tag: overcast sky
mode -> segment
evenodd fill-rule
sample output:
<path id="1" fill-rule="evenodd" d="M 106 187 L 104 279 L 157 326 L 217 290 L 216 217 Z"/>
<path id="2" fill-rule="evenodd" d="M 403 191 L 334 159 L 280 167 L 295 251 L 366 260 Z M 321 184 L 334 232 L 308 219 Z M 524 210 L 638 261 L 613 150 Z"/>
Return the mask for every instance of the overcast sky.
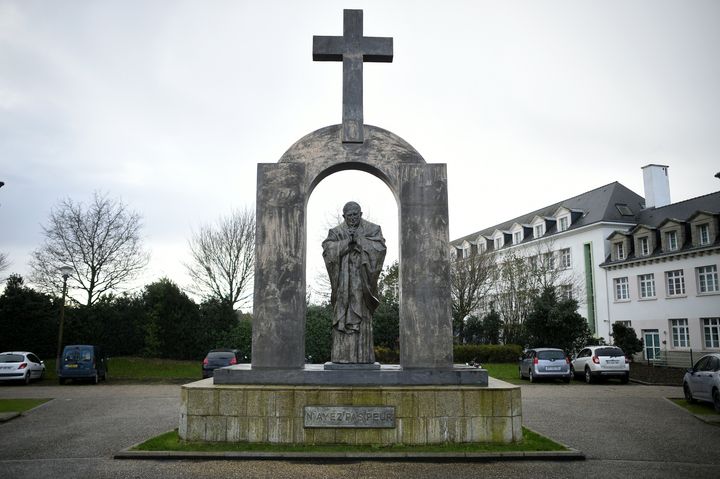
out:
<path id="1" fill-rule="evenodd" d="M 649 163 L 668 164 L 673 202 L 720 190 L 720 181 L 712 177 L 720 168 L 720 1 L 391 1 L 174 1 L 166 0 L 64 1 L 0 0 L 0 181 L 7 183 L 0 191 L 0 250 L 10 255 L 11 271 L 27 275 L 29 254 L 39 246 L 50 209 L 63 197 L 87 202 L 95 189 L 119 198 L 143 215 L 145 242 L 153 257 L 141 285 L 166 275 L 182 286 L 188 283 L 181 263 L 188 258 L 187 241 L 193 231 L 238 207 L 254 207 L 257 163 L 276 162 L 295 141 L 315 130 L 341 121 L 342 64 L 312 61 L 312 35 L 342 35 L 342 8 L 364 9 L 364 35 L 394 37 L 394 62 L 364 66 L 364 122 L 392 131 L 413 145 L 429 163 L 447 163 L 451 240 L 616 180 L 643 196 L 641 167 Z M 364 173 L 344 171 L 324 179 L 310 198 L 308 228 L 308 283 L 323 269 L 320 243 L 346 200 L 358 200 L 369 218 L 382 225 L 389 245 L 388 262 L 397 257 L 397 208 L 391 193 L 378 179 Z"/>

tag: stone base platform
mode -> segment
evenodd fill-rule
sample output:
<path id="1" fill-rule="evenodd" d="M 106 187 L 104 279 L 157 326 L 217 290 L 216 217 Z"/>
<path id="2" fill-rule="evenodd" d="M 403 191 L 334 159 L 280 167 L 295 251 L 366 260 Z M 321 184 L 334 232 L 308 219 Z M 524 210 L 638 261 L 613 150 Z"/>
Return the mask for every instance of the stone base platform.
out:
<path id="1" fill-rule="evenodd" d="M 454 385 L 432 386 L 359 386 L 257 385 L 213 384 L 212 378 L 184 385 L 182 389 L 179 435 L 185 440 L 198 441 L 225 442 L 318 444 L 375 445 L 405 444 L 410 445 L 489 442 L 511 443 L 522 439 L 522 413 L 520 387 L 490 378 L 488 386 Z M 361 407 L 394 411 L 394 423 L 392 427 L 309 427 L 307 411 L 330 407 L 351 410 Z"/>
<path id="2" fill-rule="evenodd" d="M 248 385 L 332 385 L 355 386 L 386 385 L 465 385 L 488 386 L 488 375 L 485 369 L 456 364 L 452 368 L 442 369 L 404 369 L 398 365 L 382 365 L 378 367 L 367 367 L 373 365 L 356 365 L 351 374 L 341 365 L 327 367 L 322 364 L 308 364 L 302 369 L 262 369 L 252 368 L 250 364 L 242 364 L 221 368 L 214 371 L 214 384 L 219 385 L 237 384 Z"/>

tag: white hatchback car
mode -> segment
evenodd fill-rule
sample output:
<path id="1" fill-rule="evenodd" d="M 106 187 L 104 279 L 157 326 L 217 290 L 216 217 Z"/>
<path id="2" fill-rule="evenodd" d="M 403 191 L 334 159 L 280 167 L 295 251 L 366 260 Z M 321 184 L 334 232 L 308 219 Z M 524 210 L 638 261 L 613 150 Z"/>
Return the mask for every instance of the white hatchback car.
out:
<path id="1" fill-rule="evenodd" d="M 702 357 L 696 362 L 693 368 L 687 370 L 683 379 L 683 386 L 685 398 L 689 402 L 693 402 L 699 400 L 712 402 L 716 411 L 720 413 L 720 353 L 713 353 Z"/>
<path id="2" fill-rule="evenodd" d="M 33 352 L 2 352 L 0 355 L 0 381 L 22 381 L 28 385 L 32 379 L 40 379 L 44 377 L 45 371 L 45 364 Z"/>
<path id="3" fill-rule="evenodd" d="M 584 348 L 575 356 L 571 362 L 571 370 L 574 377 L 582 375 L 588 384 L 593 382 L 597 379 L 604 378 L 616 378 L 620 379 L 621 383 L 626 384 L 629 380 L 629 362 L 621 348 L 614 346 L 589 346 Z"/>

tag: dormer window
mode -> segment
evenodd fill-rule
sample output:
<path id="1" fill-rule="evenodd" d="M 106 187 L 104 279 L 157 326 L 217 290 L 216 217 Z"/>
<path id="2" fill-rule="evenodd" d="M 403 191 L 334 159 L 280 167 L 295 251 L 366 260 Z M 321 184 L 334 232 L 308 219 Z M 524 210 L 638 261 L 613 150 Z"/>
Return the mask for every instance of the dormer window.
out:
<path id="1" fill-rule="evenodd" d="M 478 244 L 478 253 L 481 254 L 486 252 L 487 246 L 485 242 L 483 241 Z"/>
<path id="2" fill-rule="evenodd" d="M 668 251 L 676 251 L 678 248 L 678 244 L 677 231 L 670 231 L 666 233 L 666 243 Z"/>
<path id="3" fill-rule="evenodd" d="M 494 248 L 497 250 L 503 247 L 503 239 L 502 237 L 498 237 L 494 239 Z"/>
<path id="4" fill-rule="evenodd" d="M 540 238 L 545 232 L 545 227 L 544 223 L 540 223 L 542 224 L 535 225 L 533 229 L 533 234 L 534 238 Z"/>
<path id="5" fill-rule="evenodd" d="M 569 227 L 569 217 L 567 216 L 563 216 L 558 219 L 558 231 L 564 231 L 568 229 Z"/>
<path id="6" fill-rule="evenodd" d="M 623 242 L 621 242 L 615 244 L 615 255 L 617 260 L 624 260 L 626 256 L 626 254 Z"/>
<path id="7" fill-rule="evenodd" d="M 513 233 L 513 244 L 518 244 L 522 242 L 522 231 L 517 231 Z"/>
<path id="8" fill-rule="evenodd" d="M 698 236 L 700 245 L 710 245 L 710 226 L 707 222 L 702 224 L 698 225 Z"/>
<path id="9" fill-rule="evenodd" d="M 462 246 L 462 258 L 465 259 L 469 257 L 471 252 L 471 247 L 469 243 L 465 242 Z"/>
<path id="10" fill-rule="evenodd" d="M 646 236 L 639 238 L 639 248 L 642 256 L 646 256 L 650 254 L 649 238 Z"/>

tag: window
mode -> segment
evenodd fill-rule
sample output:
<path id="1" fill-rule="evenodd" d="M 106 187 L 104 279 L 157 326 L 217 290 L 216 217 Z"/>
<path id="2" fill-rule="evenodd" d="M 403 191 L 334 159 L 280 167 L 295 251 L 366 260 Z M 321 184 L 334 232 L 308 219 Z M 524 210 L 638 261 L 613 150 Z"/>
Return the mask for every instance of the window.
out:
<path id="1" fill-rule="evenodd" d="M 698 226 L 698 230 L 699 244 L 702 245 L 706 245 L 710 244 L 710 229 L 708 223 L 705 223 Z"/>
<path id="2" fill-rule="evenodd" d="M 629 294 L 628 277 L 623 277 L 621 278 L 615 278 L 614 282 L 615 300 L 619 301 L 624 300 L 629 300 Z"/>
<path id="3" fill-rule="evenodd" d="M 645 355 L 646 359 L 651 360 L 655 360 L 660 359 L 660 337 L 659 332 L 656 328 L 651 330 L 642 330 L 643 335 L 645 350 Z"/>
<path id="4" fill-rule="evenodd" d="M 569 225 L 569 217 L 565 216 L 558 219 L 558 230 L 560 231 L 564 231 L 568 229 Z"/>
<path id="5" fill-rule="evenodd" d="M 538 267 L 538 257 L 536 256 L 530 256 L 528 259 L 529 265 L 532 271 L 536 271 Z"/>
<path id="6" fill-rule="evenodd" d="M 545 225 L 543 224 L 539 224 L 535 226 L 533 230 L 534 238 L 538 238 L 542 236 L 544 234 L 545 230 Z"/>
<path id="7" fill-rule="evenodd" d="M 683 270 L 676 270 L 672 271 L 665 272 L 667 291 L 667 296 L 674 296 L 685 295 L 685 290 L 684 275 Z"/>
<path id="8" fill-rule="evenodd" d="M 671 319 L 672 343 L 673 347 L 680 348 L 685 348 L 689 347 L 689 336 L 688 319 Z"/>
<path id="9" fill-rule="evenodd" d="M 615 323 L 619 323 L 628 328 L 631 328 L 631 321 L 629 320 L 618 320 L 620 321 L 615 321 Z"/>
<path id="10" fill-rule="evenodd" d="M 670 231 L 666 233 L 666 244 L 668 251 L 674 251 L 678 249 L 677 231 Z"/>
<path id="11" fill-rule="evenodd" d="M 655 297 L 655 293 L 654 274 L 638 275 L 640 298 L 651 298 Z"/>
<path id="12" fill-rule="evenodd" d="M 499 237 L 494 239 L 494 247 L 496 250 L 501 248 L 503 245 L 502 241 L 502 237 Z"/>
<path id="13" fill-rule="evenodd" d="M 697 272 L 698 287 L 699 293 L 719 292 L 717 266 L 715 265 L 710 265 L 696 268 Z"/>
<path id="14" fill-rule="evenodd" d="M 646 236 L 639 238 L 639 248 L 642 256 L 646 256 L 650 254 L 649 240 L 650 239 Z"/>
<path id="15" fill-rule="evenodd" d="M 483 241 L 478 244 L 478 253 L 482 254 L 483 253 L 486 251 L 487 247 L 485 242 Z"/>
<path id="16" fill-rule="evenodd" d="M 462 249 L 462 258 L 465 259 L 469 257 L 470 255 L 471 248 L 470 245 L 464 245 Z"/>
<path id="17" fill-rule="evenodd" d="M 569 300 L 573 299 L 573 289 L 572 285 L 561 285 L 560 288 L 559 295 L 562 299 Z"/>
<path id="18" fill-rule="evenodd" d="M 519 244 L 522 240 L 522 231 L 518 231 L 513 233 L 513 244 Z"/>
<path id="19" fill-rule="evenodd" d="M 704 344 L 706 348 L 720 348 L 720 318 L 702 318 L 703 325 L 704 339 Z"/>
<path id="20" fill-rule="evenodd" d="M 616 261 L 617 260 L 621 260 L 625 259 L 625 251 L 624 244 L 621 242 L 615 244 Z"/>
<path id="21" fill-rule="evenodd" d="M 554 253 L 550 252 L 545 254 L 544 255 L 544 265 L 547 270 L 554 270 L 555 268 L 555 260 Z"/>
<path id="22" fill-rule="evenodd" d="M 568 248 L 560 250 L 560 266 L 562 269 L 566 269 L 571 267 L 572 266 L 570 249 Z"/>

